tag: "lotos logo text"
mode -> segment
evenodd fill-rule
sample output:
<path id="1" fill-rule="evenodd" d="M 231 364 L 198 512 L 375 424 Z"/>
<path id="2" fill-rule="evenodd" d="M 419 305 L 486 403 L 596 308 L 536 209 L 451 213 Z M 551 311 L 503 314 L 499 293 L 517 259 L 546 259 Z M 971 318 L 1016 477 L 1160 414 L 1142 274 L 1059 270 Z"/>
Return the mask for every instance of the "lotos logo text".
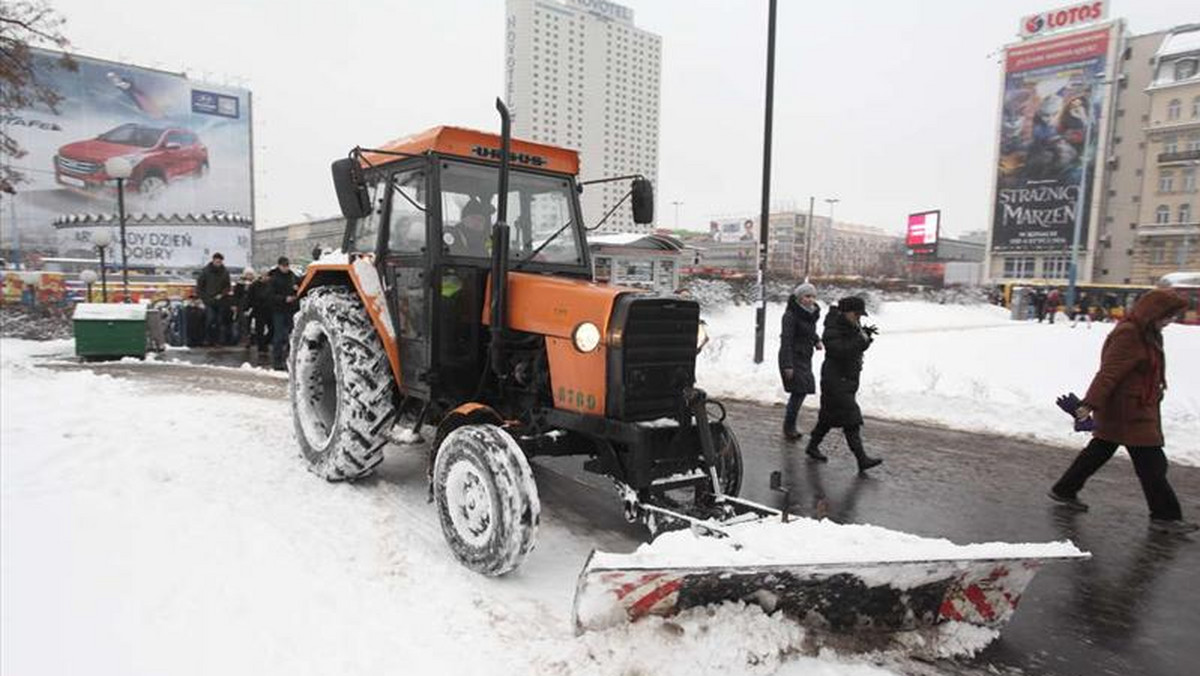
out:
<path id="1" fill-rule="evenodd" d="M 1103 20 L 1107 14 L 1107 3 L 1103 0 L 1092 2 L 1086 2 L 1028 16 L 1021 20 L 1021 37 L 1030 37 L 1047 33 L 1075 27 Z"/>

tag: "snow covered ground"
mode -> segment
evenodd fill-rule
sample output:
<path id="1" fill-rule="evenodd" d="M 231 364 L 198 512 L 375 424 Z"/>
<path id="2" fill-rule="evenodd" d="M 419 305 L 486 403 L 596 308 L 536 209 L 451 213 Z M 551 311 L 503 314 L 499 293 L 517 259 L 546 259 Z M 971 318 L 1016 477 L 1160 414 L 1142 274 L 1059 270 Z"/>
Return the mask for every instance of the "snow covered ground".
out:
<path id="1" fill-rule="evenodd" d="M 752 607 L 728 606 L 575 637 L 571 627 L 571 595 L 593 541 L 570 531 L 552 512 L 544 511 L 538 547 L 522 568 L 502 580 L 479 577 L 453 562 L 443 542 L 434 507 L 426 502 L 423 454 L 394 449 L 376 479 L 356 484 L 328 484 L 308 472 L 297 452 L 287 405 L 282 401 L 122 380 L 84 370 L 64 371 L 34 367 L 31 355 L 70 354 L 71 342 L 35 343 L 0 341 L 0 655 L 0 674 L 363 674 L 396 673 L 483 674 L 806 674 L 820 676 L 872 676 L 891 673 L 859 659 L 812 653 L 801 629 Z"/>
<path id="2" fill-rule="evenodd" d="M 1098 366 L 1101 346 L 1113 324 L 1071 325 L 1061 316 L 1055 325 L 1010 321 L 1007 309 L 986 305 L 942 305 L 919 302 L 886 302 L 867 319 L 878 326 L 881 333 L 866 355 L 859 400 L 865 415 L 938 424 L 957 429 L 1023 436 L 1074 449 L 1081 448 L 1088 437 L 1071 431 L 1070 419 L 1053 404 L 1057 396 L 1072 390 L 1082 396 Z M 782 304 L 770 304 L 767 317 L 766 358 L 761 366 L 752 364 L 754 308 L 727 306 L 705 314 L 711 341 L 701 355 L 697 373 L 700 385 L 714 395 L 770 402 L 786 402 L 776 365 Z M 1162 407 L 1167 456 L 1179 464 L 1200 465 L 1200 371 L 1200 327 L 1172 325 L 1165 330 L 1169 389 Z M 809 397 L 800 418 L 804 432 L 815 422 L 818 397 Z M 814 358 L 814 373 L 819 375 L 822 353 Z M 822 302 L 822 324 L 829 308 Z"/>

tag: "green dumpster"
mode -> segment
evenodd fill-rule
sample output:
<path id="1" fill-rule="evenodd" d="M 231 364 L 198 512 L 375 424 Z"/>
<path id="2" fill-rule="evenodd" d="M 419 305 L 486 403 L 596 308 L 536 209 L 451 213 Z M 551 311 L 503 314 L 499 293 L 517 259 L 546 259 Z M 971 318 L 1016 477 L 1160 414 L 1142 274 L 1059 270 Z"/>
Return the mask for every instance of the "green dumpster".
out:
<path id="1" fill-rule="evenodd" d="M 144 358 L 146 351 L 146 324 L 147 306 L 139 304 L 93 303 L 78 303 L 74 309 L 73 322 L 76 355 L 86 358 L 117 358 L 128 356 Z"/>

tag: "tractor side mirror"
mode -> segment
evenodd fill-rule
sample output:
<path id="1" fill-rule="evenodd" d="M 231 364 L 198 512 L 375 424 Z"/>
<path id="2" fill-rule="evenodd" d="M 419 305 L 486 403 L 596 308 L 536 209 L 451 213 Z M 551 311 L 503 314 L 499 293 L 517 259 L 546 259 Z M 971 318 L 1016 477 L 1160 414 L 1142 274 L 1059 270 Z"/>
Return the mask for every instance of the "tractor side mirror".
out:
<path id="1" fill-rule="evenodd" d="M 641 177 L 633 179 L 631 193 L 633 219 L 636 224 L 649 224 L 653 222 L 654 216 L 654 205 L 653 186 L 649 180 Z"/>
<path id="2" fill-rule="evenodd" d="M 336 160 L 332 163 L 331 168 L 336 195 L 343 215 L 347 220 L 355 220 L 369 215 L 371 211 L 370 199 L 360 166 L 355 158 L 350 157 Z"/>

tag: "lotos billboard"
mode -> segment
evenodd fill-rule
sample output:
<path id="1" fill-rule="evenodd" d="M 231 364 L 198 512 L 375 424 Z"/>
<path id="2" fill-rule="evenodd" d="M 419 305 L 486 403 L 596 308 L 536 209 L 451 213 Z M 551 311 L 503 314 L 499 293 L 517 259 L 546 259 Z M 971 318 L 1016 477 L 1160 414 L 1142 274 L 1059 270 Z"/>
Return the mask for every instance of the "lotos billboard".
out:
<path id="1" fill-rule="evenodd" d="M 1083 2 L 1028 16 L 1021 18 L 1020 34 L 1023 39 L 1045 35 L 1052 32 L 1076 28 L 1104 20 L 1108 12 L 1107 2 L 1103 0 Z"/>
<path id="2" fill-rule="evenodd" d="M 1111 28 L 1100 29 L 1015 45 L 1007 50 L 1000 126 L 995 200 L 993 205 L 992 250 L 998 252 L 1065 251 L 1071 246 L 1075 215 L 1082 189 L 1083 227 L 1080 240 L 1085 243 L 1096 167 L 1096 147 L 1106 120 L 1102 119 L 1106 89 L 1104 81 Z"/>
<path id="3" fill-rule="evenodd" d="M 0 121 L 28 154 L 11 162 L 24 177 L 16 195 L 0 216 L 0 246 L 26 259 L 33 253 L 45 256 L 65 255 L 63 238 L 56 232 L 55 221 L 73 214 L 114 214 L 118 211 L 115 173 L 129 173 L 124 183 L 126 213 L 132 218 L 142 215 L 233 215 L 251 222 L 253 214 L 250 92 L 244 89 L 193 82 L 182 75 L 76 56 L 77 71 L 60 68 L 55 52 L 34 51 L 34 68 L 39 80 L 55 89 L 62 97 L 57 114 L 41 106 L 19 110 Z M 211 239 L 202 229 L 212 227 L 195 218 L 187 234 L 197 242 Z M 151 260 L 130 258 L 131 266 L 157 267 Z M 244 252 L 226 250 L 225 255 L 248 260 L 249 241 Z M 222 245 L 239 243 L 217 235 Z M 171 267 L 171 262 L 160 258 L 158 266 Z"/>

